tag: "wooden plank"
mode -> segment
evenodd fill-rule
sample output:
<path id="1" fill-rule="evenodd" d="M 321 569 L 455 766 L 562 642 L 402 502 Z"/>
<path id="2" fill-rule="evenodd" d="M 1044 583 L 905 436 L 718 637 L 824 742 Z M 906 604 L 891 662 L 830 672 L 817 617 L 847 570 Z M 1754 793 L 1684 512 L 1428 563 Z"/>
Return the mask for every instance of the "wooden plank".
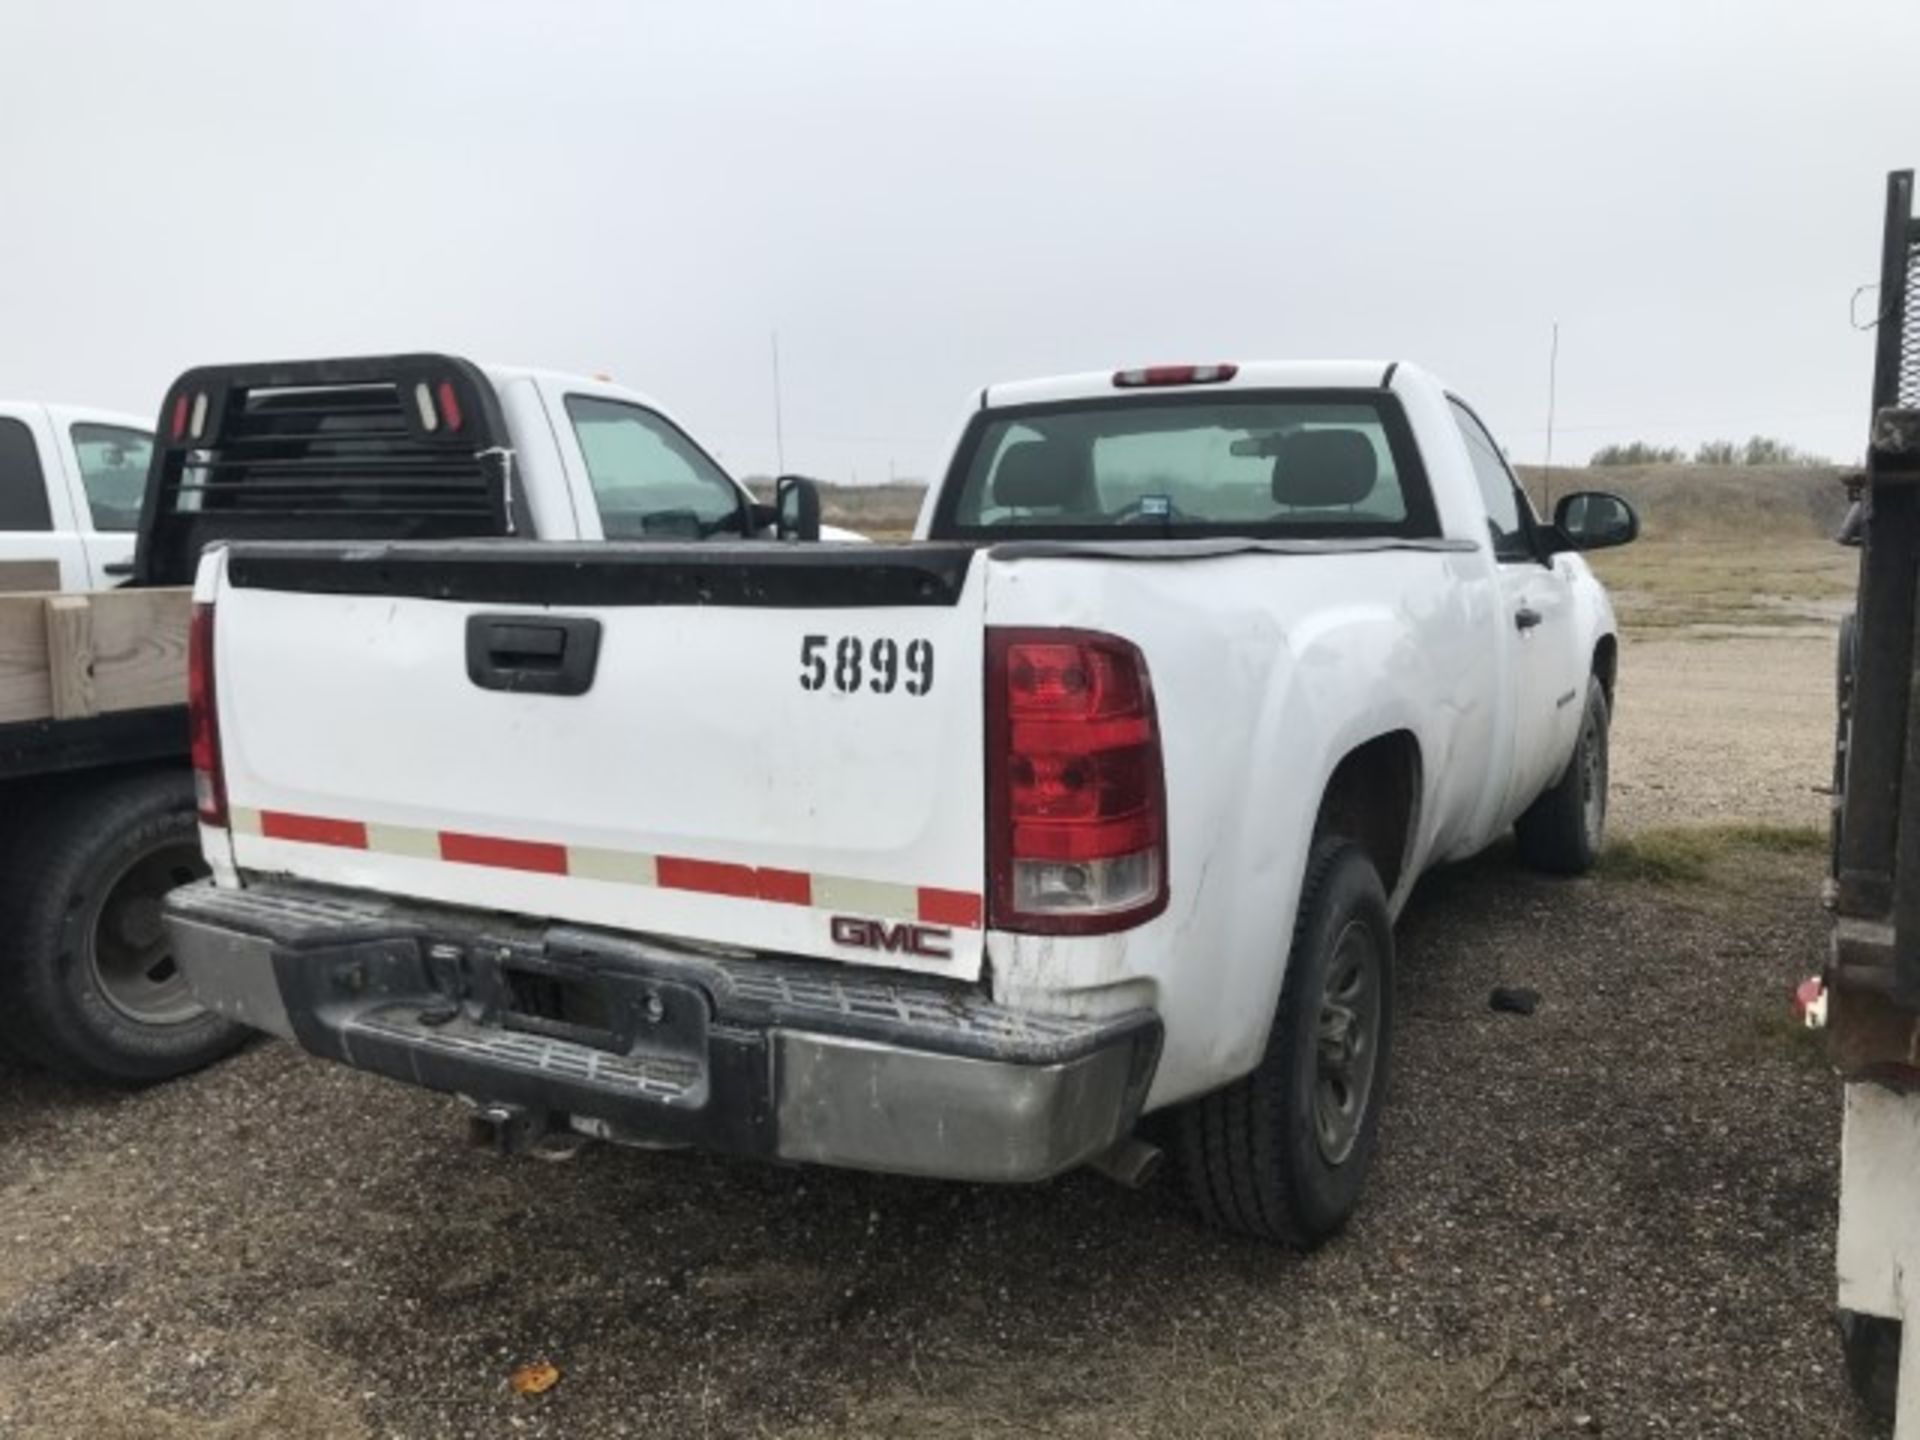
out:
<path id="1" fill-rule="evenodd" d="M 100 712 L 186 704 L 186 655 L 192 593 L 187 588 L 99 591 L 90 597 L 93 616 L 94 684 Z"/>
<path id="2" fill-rule="evenodd" d="M 73 596 L 0 595 L 0 723 L 55 717 L 53 666 L 49 663 L 49 601 L 80 600 L 90 610 L 93 714 L 185 703 L 186 638 L 191 608 L 191 592 L 183 588 L 105 591 Z"/>
<path id="3" fill-rule="evenodd" d="M 43 595 L 0 595 L 0 723 L 43 719 L 51 715 L 52 707 Z"/>
<path id="4" fill-rule="evenodd" d="M 0 592 L 43 592 L 58 591 L 62 582 L 58 560 L 0 560 Z"/>
<path id="5" fill-rule="evenodd" d="M 51 711 L 55 719 L 87 718 L 97 713 L 95 688 L 91 601 L 87 595 L 58 595 L 47 598 L 44 605 Z"/>

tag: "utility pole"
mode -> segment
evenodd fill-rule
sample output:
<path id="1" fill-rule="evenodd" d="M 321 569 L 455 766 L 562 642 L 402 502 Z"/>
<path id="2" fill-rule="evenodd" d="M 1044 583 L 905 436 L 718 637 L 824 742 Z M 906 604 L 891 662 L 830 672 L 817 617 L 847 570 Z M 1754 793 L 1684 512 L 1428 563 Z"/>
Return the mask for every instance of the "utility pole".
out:
<path id="1" fill-rule="evenodd" d="M 1549 393 L 1547 413 L 1545 456 L 1542 481 L 1543 505 L 1550 516 L 1552 512 L 1551 472 L 1557 391 L 1557 363 L 1559 326 L 1557 320 L 1553 322 L 1549 369 Z"/>
<path id="2" fill-rule="evenodd" d="M 777 328 L 771 332 L 771 351 L 776 449 L 776 476 L 785 474 L 780 361 Z"/>

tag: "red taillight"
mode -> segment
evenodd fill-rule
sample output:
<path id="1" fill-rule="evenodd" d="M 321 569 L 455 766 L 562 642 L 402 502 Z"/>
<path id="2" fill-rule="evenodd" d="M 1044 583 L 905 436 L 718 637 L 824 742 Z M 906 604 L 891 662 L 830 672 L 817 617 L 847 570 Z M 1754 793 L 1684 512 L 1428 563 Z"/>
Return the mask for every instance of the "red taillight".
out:
<path id="1" fill-rule="evenodd" d="M 462 428 L 463 415 L 455 388 L 450 380 L 442 380 L 437 387 L 436 392 L 440 417 L 449 431 L 457 432 Z"/>
<path id="2" fill-rule="evenodd" d="M 203 391 L 190 395 L 185 391 L 176 396 L 172 409 L 169 428 L 171 441 L 178 441 L 189 436 L 195 439 L 201 438 L 205 429 L 210 408 L 209 395 Z"/>
<path id="3" fill-rule="evenodd" d="M 1114 373 L 1111 383 L 1118 388 L 1128 388 L 1229 382 L 1237 375 L 1238 366 L 1230 362 L 1206 365 L 1164 365 L 1121 370 Z"/>
<path id="4" fill-rule="evenodd" d="M 1127 928 L 1160 913 L 1168 899 L 1164 785 L 1156 711 L 1144 659 L 1132 643 L 1109 635 L 1074 630 L 993 628 L 988 631 L 989 861 L 993 928 L 1034 933 L 1097 933 Z"/>
<path id="5" fill-rule="evenodd" d="M 229 819 L 222 772 L 214 671 L 214 605 L 195 603 L 191 613 L 188 650 L 188 686 L 190 761 L 194 777 L 198 812 L 202 823 L 225 828 Z"/>

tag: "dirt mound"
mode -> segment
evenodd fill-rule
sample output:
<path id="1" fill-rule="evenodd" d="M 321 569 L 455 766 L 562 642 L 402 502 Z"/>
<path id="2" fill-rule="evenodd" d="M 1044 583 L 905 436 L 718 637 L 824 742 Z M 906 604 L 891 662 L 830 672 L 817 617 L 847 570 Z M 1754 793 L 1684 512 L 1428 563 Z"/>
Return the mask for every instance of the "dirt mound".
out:
<path id="1" fill-rule="evenodd" d="M 1550 490 L 1555 497 L 1576 489 L 1605 489 L 1622 495 L 1640 512 L 1644 533 L 1651 536 L 1746 533 L 1774 535 L 1833 535 L 1845 513 L 1846 497 L 1836 468 L 1679 465 L 1554 468 Z M 1544 512 L 1542 473 L 1535 467 L 1521 467 L 1522 476 L 1537 504 Z"/>
<path id="2" fill-rule="evenodd" d="M 1551 494 L 1556 497 L 1575 489 L 1607 489 L 1626 497 L 1641 514 L 1644 533 L 1652 537 L 1755 535 L 1775 537 L 1832 536 L 1843 517 L 1847 502 L 1835 468 L 1679 465 L 1556 467 L 1551 474 Z M 822 483 L 823 519 L 878 539 L 905 538 L 915 523 L 925 489 L 916 483 L 853 487 Z M 1540 469 L 1522 465 L 1521 476 L 1543 513 L 1550 510 Z"/>

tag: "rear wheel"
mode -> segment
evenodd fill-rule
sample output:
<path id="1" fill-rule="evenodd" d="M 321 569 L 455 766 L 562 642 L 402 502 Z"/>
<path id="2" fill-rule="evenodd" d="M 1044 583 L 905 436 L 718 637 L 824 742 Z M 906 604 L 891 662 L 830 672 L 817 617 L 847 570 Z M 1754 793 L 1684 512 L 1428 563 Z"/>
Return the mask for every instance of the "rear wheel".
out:
<path id="1" fill-rule="evenodd" d="M 1190 1194 L 1205 1221 L 1224 1229 L 1310 1248 L 1341 1229 L 1356 1207 L 1374 1151 L 1390 1056 L 1394 951 L 1386 897 L 1376 869 L 1360 847 L 1338 838 L 1316 844 L 1301 898 L 1282 993 L 1264 1056 L 1252 1074 L 1183 1108 L 1178 1114 L 1179 1146 Z"/>
<path id="2" fill-rule="evenodd" d="M 1579 735 L 1565 772 L 1550 790 L 1541 795 L 1514 825 L 1519 851 L 1524 863 L 1550 873 L 1577 875 L 1590 871 L 1603 848 L 1609 778 L 1608 738 L 1610 715 L 1606 695 L 1597 677 L 1589 677 Z"/>
<path id="3" fill-rule="evenodd" d="M 201 1067 L 236 1047 L 245 1032 L 198 1005 L 171 954 L 162 922 L 162 902 L 168 890 L 203 876 L 190 777 L 182 771 L 132 773 L 60 792 L 12 821 L 18 838 L 0 898 L 0 955 L 0 1038 L 12 1053 L 77 1079 L 122 1083 L 148 1083 Z"/>

